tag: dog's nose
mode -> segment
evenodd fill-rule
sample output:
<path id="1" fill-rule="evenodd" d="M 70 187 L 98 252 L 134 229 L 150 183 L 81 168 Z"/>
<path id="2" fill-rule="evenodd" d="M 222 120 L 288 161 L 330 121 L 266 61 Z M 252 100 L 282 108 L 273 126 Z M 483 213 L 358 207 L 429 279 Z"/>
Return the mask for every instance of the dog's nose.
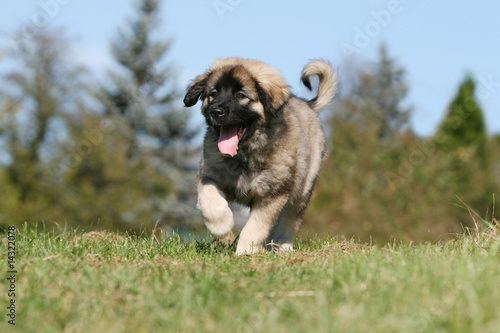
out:
<path id="1" fill-rule="evenodd" d="M 220 118 L 224 116 L 225 114 L 224 110 L 223 110 L 220 108 L 214 108 L 209 110 L 210 115 L 214 118 Z"/>

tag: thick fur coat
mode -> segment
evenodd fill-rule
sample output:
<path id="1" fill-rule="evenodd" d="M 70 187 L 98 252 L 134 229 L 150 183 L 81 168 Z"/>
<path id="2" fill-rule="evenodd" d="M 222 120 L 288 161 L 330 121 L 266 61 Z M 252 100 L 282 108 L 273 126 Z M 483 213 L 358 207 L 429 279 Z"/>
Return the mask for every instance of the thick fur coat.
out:
<path id="1" fill-rule="evenodd" d="M 211 234 L 220 240 L 229 242 L 234 239 L 232 232 L 234 224 L 233 215 L 228 203 L 235 202 L 250 207 L 249 219 L 240 234 L 236 250 L 237 255 L 253 253 L 260 250 L 265 241 L 271 241 L 275 249 L 291 251 L 296 233 L 300 226 L 325 154 L 325 139 L 317 113 L 329 104 L 335 93 L 336 85 L 336 76 L 329 64 L 323 61 L 313 61 L 302 70 L 302 81 L 311 90 L 310 78 L 319 75 L 320 82 L 317 94 L 310 102 L 294 96 L 278 70 L 260 61 L 237 58 L 218 59 L 204 74 L 198 76 L 188 88 L 184 101 L 186 106 L 193 106 L 200 99 L 203 103 L 201 109 L 208 125 L 203 148 L 203 156 L 200 166 L 198 185 L 198 207 L 204 216 L 206 225 Z M 270 235 L 274 228 L 274 236 Z"/>

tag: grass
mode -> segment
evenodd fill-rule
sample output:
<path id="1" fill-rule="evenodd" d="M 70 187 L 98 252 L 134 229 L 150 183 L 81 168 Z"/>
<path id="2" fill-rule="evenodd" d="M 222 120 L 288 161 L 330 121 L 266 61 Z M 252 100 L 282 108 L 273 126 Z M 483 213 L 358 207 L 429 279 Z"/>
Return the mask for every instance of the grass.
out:
<path id="1" fill-rule="evenodd" d="M 135 237 L 103 232 L 67 232 L 57 233 L 25 227 L 17 231 L 16 254 L 17 269 L 16 294 L 17 314 L 15 331 L 7 322 L 6 314 L 8 281 L 0 279 L 1 332 L 264 332 L 497 332 L 500 325 L 500 239 L 497 226 L 490 226 L 487 232 L 466 235 L 445 244 L 391 244 L 381 247 L 334 239 L 299 242 L 297 251 L 292 254 L 280 255 L 269 253 L 235 258 L 231 249 L 215 248 L 204 242 L 185 243 L 175 236 L 158 242 L 153 237 Z M 1 244 L 2 253 L 8 252 L 5 240 Z"/>

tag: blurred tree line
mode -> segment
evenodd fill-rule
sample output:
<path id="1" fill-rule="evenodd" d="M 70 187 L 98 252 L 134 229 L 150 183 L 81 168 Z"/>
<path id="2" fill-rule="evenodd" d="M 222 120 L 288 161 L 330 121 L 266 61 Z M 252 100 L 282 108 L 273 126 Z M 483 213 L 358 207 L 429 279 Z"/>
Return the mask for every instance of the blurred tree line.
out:
<path id="1" fill-rule="evenodd" d="M 136 14 L 117 34 L 110 46 L 117 66 L 107 72 L 105 81 L 98 84 L 85 68 L 75 65 L 71 58 L 71 44 L 60 30 L 40 29 L 29 36 L 18 35 L 16 48 L 0 52 L 0 62 L 8 63 L 9 71 L 2 76 L 0 95 L 0 226 L 39 221 L 63 225 L 139 231 L 143 228 L 150 230 L 157 225 L 190 229 L 201 225 L 200 215 L 194 208 L 195 182 L 199 150 L 192 142 L 198 130 L 189 124 L 190 112 L 180 106 L 181 96 L 176 85 L 176 73 L 166 60 L 171 43 L 155 34 L 159 19 L 159 0 L 137 1 Z M 475 82 L 470 74 L 461 82 L 444 118 L 433 136 L 425 138 L 415 135 L 409 124 L 412 109 L 405 100 L 410 88 L 405 78 L 405 71 L 389 55 L 386 47 L 382 46 L 377 61 L 342 68 L 341 90 L 331 108 L 325 128 L 329 134 L 329 152 L 302 231 L 309 234 L 354 236 L 366 240 L 386 241 L 392 238 L 418 240 L 442 239 L 463 231 L 463 226 L 473 226 L 473 221 L 463 202 L 487 219 L 491 219 L 499 184 L 496 172 L 500 158 L 500 136 L 488 137 L 481 108 L 475 96 Z"/>
<path id="2" fill-rule="evenodd" d="M 365 240 L 387 241 L 395 238 L 419 241 L 445 239 L 462 232 L 464 227 L 475 227 L 469 208 L 488 221 L 492 218 L 494 206 L 499 202 L 493 195 L 499 193 L 498 164 L 500 160 L 499 136 L 488 138 L 481 108 L 475 96 L 475 81 L 468 74 L 460 84 L 456 96 L 450 103 L 445 116 L 434 135 L 429 138 L 418 137 L 409 126 L 410 108 L 405 101 L 409 86 L 405 79 L 405 72 L 389 55 L 386 47 L 381 45 L 378 61 L 350 69 L 351 77 L 344 77 L 339 95 L 332 106 L 328 126 L 331 132 L 329 144 L 330 152 L 320 176 L 316 193 L 308 213 L 304 231 L 325 234 L 340 234 Z"/>
<path id="3" fill-rule="evenodd" d="M 131 230 L 151 230 L 156 224 L 174 226 L 200 222 L 199 215 L 192 206 L 196 169 L 188 160 L 196 151 L 191 142 L 197 131 L 189 124 L 189 111 L 177 106 L 180 95 L 175 84 L 175 72 L 165 61 L 170 45 L 170 41 L 163 41 L 154 34 L 159 22 L 159 0 L 143 0 L 137 3 L 136 16 L 120 30 L 111 45 L 112 54 L 118 65 L 116 70 L 108 72 L 106 82 L 97 85 L 84 68 L 76 66 L 71 60 L 70 45 L 61 30 L 39 29 L 29 36 L 18 35 L 16 49 L 7 50 L 10 71 L 4 75 L 0 98 L 0 151 L 2 158 L 0 166 L 0 181 L 2 192 L 0 203 L 0 225 L 39 221 L 52 222 L 62 225 Z"/>

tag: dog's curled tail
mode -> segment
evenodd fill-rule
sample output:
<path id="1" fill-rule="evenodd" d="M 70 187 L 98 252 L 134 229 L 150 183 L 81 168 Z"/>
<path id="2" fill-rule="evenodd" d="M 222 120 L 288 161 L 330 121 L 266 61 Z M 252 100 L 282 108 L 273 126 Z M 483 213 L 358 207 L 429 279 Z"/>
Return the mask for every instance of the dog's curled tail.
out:
<path id="1" fill-rule="evenodd" d="M 337 73 L 335 73 L 329 63 L 323 60 L 315 60 L 304 67 L 301 78 L 304 85 L 310 90 L 312 90 L 310 79 L 317 74 L 319 78 L 319 87 L 316 96 L 308 102 L 309 106 L 314 110 L 318 112 L 329 104 L 336 93 L 337 81 Z"/>

